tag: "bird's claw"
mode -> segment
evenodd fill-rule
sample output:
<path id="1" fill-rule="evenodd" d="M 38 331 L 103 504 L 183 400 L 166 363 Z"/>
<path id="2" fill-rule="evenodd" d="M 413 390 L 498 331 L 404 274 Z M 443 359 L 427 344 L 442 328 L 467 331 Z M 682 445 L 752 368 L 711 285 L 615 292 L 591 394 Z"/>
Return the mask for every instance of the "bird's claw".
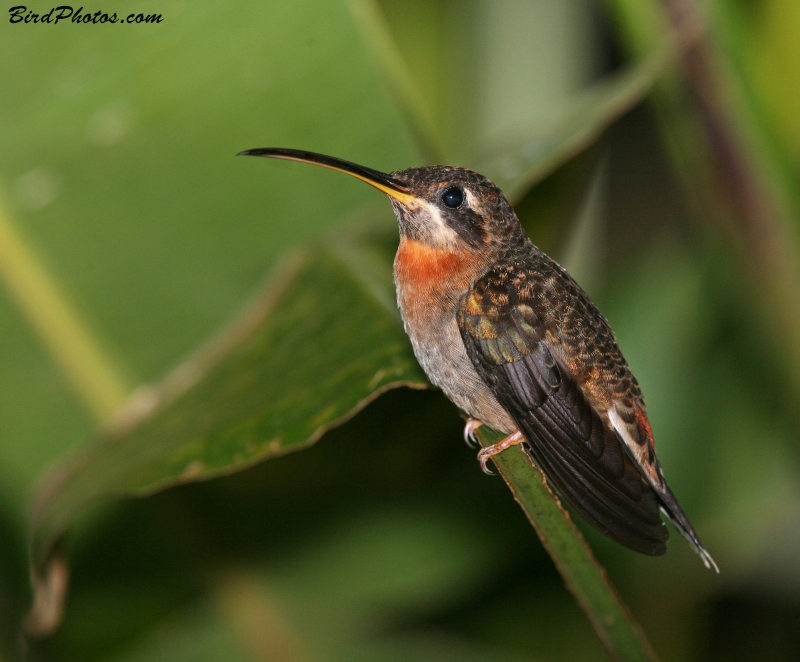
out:
<path id="1" fill-rule="evenodd" d="M 464 429 L 464 441 L 472 448 L 480 447 L 479 441 L 475 432 L 484 424 L 478 419 L 470 418 L 467 422 Z"/>
<path id="2" fill-rule="evenodd" d="M 495 472 L 488 468 L 487 463 L 488 460 L 493 457 L 493 453 L 486 451 L 491 449 L 483 449 L 478 455 L 478 459 L 482 470 L 485 474 L 493 476 Z"/>
<path id="3" fill-rule="evenodd" d="M 483 448 L 478 454 L 478 459 L 483 472 L 489 475 L 494 475 L 494 472 L 488 469 L 487 465 L 487 461 L 510 447 L 525 442 L 525 437 L 518 429 L 496 444 Z"/>

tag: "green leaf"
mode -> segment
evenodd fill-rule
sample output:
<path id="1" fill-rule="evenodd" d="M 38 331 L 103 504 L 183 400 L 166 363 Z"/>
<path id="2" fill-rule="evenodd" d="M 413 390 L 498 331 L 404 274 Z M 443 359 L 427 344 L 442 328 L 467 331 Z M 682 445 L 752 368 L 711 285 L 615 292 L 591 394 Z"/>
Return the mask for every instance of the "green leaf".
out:
<path id="1" fill-rule="evenodd" d="M 91 434 L 95 423 L 136 386 L 156 380 L 228 321 L 262 278 L 288 251 L 326 235 L 347 215 L 380 194 L 329 172 L 234 159 L 238 150 L 268 144 L 304 147 L 339 155 L 385 170 L 412 164 L 417 157 L 410 137 L 359 41 L 356 26 L 344 3 L 307 0 L 290 3 L 243 2 L 232 11 L 229 3 L 213 0 L 191 8 L 182 0 L 165 0 L 157 10 L 165 21 L 146 30 L 107 24 L 102 29 L 42 31 L 6 22 L 0 44 L 0 61 L 17 63 L 0 71 L 0 194 L 6 222 L 0 240 L 0 302 L 3 337 L 0 379 L 0 425 L 8 442 L 0 445 L 0 498 L 12 497 L 21 521 L 33 479 L 51 462 Z M 26 250 L 9 244 L 9 224 Z"/>
<path id="2" fill-rule="evenodd" d="M 444 151 L 440 134 L 426 99 L 421 93 L 416 81 L 392 36 L 385 17 L 376 0 L 349 0 L 348 5 L 359 29 L 363 40 L 380 68 L 383 80 L 393 95 L 398 108 L 402 112 L 422 154 L 429 163 L 444 161 Z"/>
<path id="3" fill-rule="evenodd" d="M 368 276 L 371 262 L 379 258 L 363 245 L 351 244 L 345 249 L 328 249 L 292 256 L 227 331 L 171 373 L 158 386 L 143 389 L 101 437 L 62 463 L 44 479 L 34 506 L 32 528 L 32 559 L 35 567 L 41 567 L 56 542 L 82 507 L 99 499 L 148 494 L 168 486 L 236 471 L 264 459 L 301 449 L 317 440 L 326 430 L 346 420 L 385 390 L 401 385 L 423 388 L 427 384 L 404 334 L 386 282 Z"/>
<path id="4" fill-rule="evenodd" d="M 547 130 L 526 136 L 519 136 L 513 141 L 482 150 L 475 158 L 475 168 L 495 182 L 512 202 L 519 200 L 527 190 L 594 143 L 611 124 L 642 101 L 647 96 L 656 80 L 675 59 L 675 43 L 668 39 L 662 41 L 641 61 L 599 81 L 578 93 L 562 113 L 551 122 Z"/>
<path id="5" fill-rule="evenodd" d="M 500 472 L 537 533 L 565 581 L 566 585 L 588 617 L 600 639 L 613 659 L 629 661 L 652 661 L 657 659 L 635 620 L 609 581 L 605 571 L 598 563 L 582 535 L 539 471 L 520 446 L 514 446 L 493 458 Z M 501 435 L 494 432 L 486 432 L 481 428 L 478 435 L 484 447 L 501 440 Z"/>

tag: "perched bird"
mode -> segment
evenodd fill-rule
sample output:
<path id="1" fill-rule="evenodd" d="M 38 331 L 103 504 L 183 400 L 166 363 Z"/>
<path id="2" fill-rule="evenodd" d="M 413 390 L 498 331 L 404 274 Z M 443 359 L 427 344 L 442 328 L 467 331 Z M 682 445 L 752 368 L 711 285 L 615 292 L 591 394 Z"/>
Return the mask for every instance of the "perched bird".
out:
<path id="1" fill-rule="evenodd" d="M 293 149 L 261 148 L 240 153 L 310 163 L 353 175 L 388 195 L 399 223 L 400 243 L 393 267 L 400 311 L 415 354 L 427 375 L 469 418 L 464 435 L 469 441 L 482 423 L 507 435 L 501 442 L 481 450 L 478 457 L 485 471 L 488 459 L 514 445 L 522 444 L 551 485 L 600 531 L 635 551 L 651 555 L 665 554 L 668 531 L 658 512 L 663 512 L 709 567 L 717 569 L 663 477 L 640 387 L 623 357 L 607 320 L 569 274 L 531 242 L 502 192 L 488 179 L 468 169 L 445 166 L 413 168 L 386 174 L 341 159 Z"/>

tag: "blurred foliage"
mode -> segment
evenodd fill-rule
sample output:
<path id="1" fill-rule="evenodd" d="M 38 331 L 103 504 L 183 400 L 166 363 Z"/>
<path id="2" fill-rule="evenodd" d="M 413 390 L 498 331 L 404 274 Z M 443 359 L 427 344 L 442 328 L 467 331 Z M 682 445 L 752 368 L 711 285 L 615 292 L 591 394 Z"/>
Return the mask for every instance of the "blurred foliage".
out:
<path id="1" fill-rule="evenodd" d="M 387 171 L 427 163 L 433 154 L 466 165 L 507 149 L 538 144 L 591 103 L 596 78 L 620 67 L 624 52 L 648 53 L 664 34 L 664 2 L 448 2 L 328 3 L 308 0 L 294 3 L 161 3 L 162 24 L 133 26 L 2 25 L 0 56 L 0 210 L 74 319 L 73 331 L 94 347 L 108 381 L 123 391 L 156 379 L 228 320 L 291 247 L 372 232 L 390 255 L 394 222 L 384 200 L 360 183 L 316 169 L 232 159 L 239 149 L 278 144 L 330 153 Z M 74 569 L 65 620 L 53 637 L 21 643 L 17 628 L 30 599 L 25 556 L 26 502 L 36 475 L 93 432 L 100 415 L 6 274 L 0 296 L 3 369 L 0 380 L 0 659 L 16 659 L 24 649 L 36 660 L 437 660 L 604 659 L 603 649 L 502 483 L 480 475 L 472 452 L 459 443 L 461 420 L 439 393 L 401 390 L 385 395 L 311 449 L 205 483 L 188 484 L 145 499 L 98 506 L 80 516 L 65 549 Z M 791 660 L 800 654 L 800 488 L 796 432 L 797 366 L 787 349 L 800 335 L 773 296 L 796 259 L 798 153 L 799 16 L 793 0 L 720 0 L 697 6 L 721 72 L 727 125 L 740 136 L 779 215 L 782 254 L 763 272 L 776 242 L 762 242 L 751 260 L 748 228 L 691 181 L 698 164 L 674 147 L 681 135 L 704 135 L 690 97 L 674 91 L 686 74 L 677 66 L 655 94 L 655 122 L 648 106 L 621 118 L 601 140 L 519 197 L 517 208 L 532 238 L 575 271 L 608 317 L 645 393 L 665 472 L 723 573 L 713 577 L 677 535 L 663 559 L 641 558 L 585 528 L 585 534 L 663 660 Z M 317 388 L 323 380 L 292 367 L 302 355 L 289 336 L 273 389 L 298 378 Z M 378 327 L 391 309 L 375 302 L 351 303 L 341 324 L 366 312 Z M 383 293 L 388 290 L 388 265 L 350 254 Z M 345 413 L 333 411 L 315 423 L 294 410 L 308 435 Z M 322 348 L 325 335 L 305 329 Z"/>
<path id="2" fill-rule="evenodd" d="M 386 243 L 384 233 L 341 232 L 328 251 L 316 246 L 287 260 L 242 314 L 221 335 L 171 372 L 159 385 L 140 389 L 123 410 L 102 430 L 99 439 L 58 464 L 42 480 L 33 505 L 30 537 L 34 593 L 33 608 L 24 625 L 29 635 L 49 635 L 61 619 L 68 573 L 66 561 L 54 547 L 81 509 L 98 499 L 145 495 L 166 487 L 242 470 L 257 461 L 299 449 L 316 441 L 327 429 L 346 420 L 387 389 L 403 386 L 422 387 L 426 385 L 402 330 L 388 273 L 396 239 Z M 526 456 L 499 461 L 500 470 L 607 649 L 623 659 L 652 659 L 653 653 L 584 541 Z M 612 121 L 642 100 L 675 51 L 666 39 L 643 62 L 591 86 L 577 97 L 557 125 L 523 144 L 494 150 L 482 167 L 515 198 L 556 168 L 587 148 Z M 368 27 L 374 49 L 385 56 L 384 68 L 397 83 L 398 102 L 411 118 L 427 116 L 397 53 L 388 49 L 393 42 L 375 5 L 360 4 L 362 26 Z M 92 347 L 90 333 L 71 321 L 73 343 L 54 343 L 60 334 L 41 334 L 67 358 L 63 367 L 84 390 L 91 404 L 111 379 L 82 371 L 83 362 L 72 360 L 71 346 Z M 594 182 L 568 260 L 591 253 L 584 236 L 592 235 L 600 191 Z M 38 291 L 29 287 L 19 301 L 59 300 L 41 284 Z M 67 306 L 29 306 L 38 325 L 50 330 L 47 309 Z M 581 258 L 580 275 L 591 260 Z"/>

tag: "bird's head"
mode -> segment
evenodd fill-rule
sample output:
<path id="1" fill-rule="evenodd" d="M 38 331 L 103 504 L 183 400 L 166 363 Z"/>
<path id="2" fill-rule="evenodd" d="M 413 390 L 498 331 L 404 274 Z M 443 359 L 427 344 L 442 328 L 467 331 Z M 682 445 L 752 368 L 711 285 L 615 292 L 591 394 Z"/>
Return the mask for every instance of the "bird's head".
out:
<path id="1" fill-rule="evenodd" d="M 471 170 L 448 166 L 430 166 L 403 170 L 387 174 L 337 158 L 298 150 L 278 148 L 260 148 L 245 151 L 240 154 L 291 160 L 317 165 L 343 172 L 362 180 L 388 195 L 398 219 L 401 235 L 440 250 L 488 252 L 501 245 L 507 245 L 509 239 L 519 237 L 522 230 L 512 208 L 501 191 L 490 180 Z"/>

